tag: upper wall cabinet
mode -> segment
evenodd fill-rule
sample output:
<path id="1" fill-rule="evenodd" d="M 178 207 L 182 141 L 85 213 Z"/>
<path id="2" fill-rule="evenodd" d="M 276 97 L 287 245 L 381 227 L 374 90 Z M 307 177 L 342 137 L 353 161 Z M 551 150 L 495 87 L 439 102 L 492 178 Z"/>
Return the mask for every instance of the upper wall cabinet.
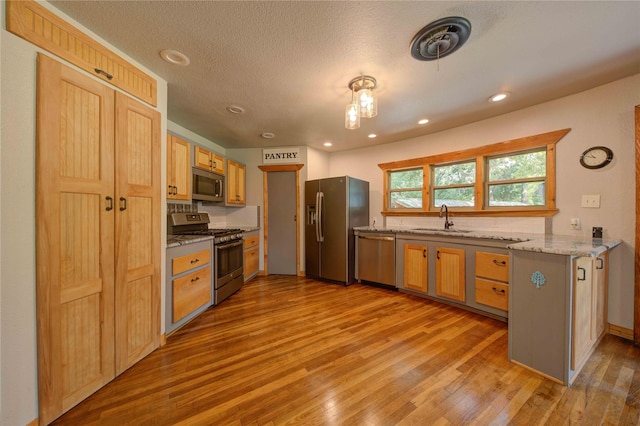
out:
<path id="1" fill-rule="evenodd" d="M 43 49 L 83 69 L 93 75 L 152 105 L 157 106 L 157 81 L 124 59 L 94 40 L 36 2 L 31 0 L 7 0 L 6 5 L 6 24 L 7 30 Z"/>
<path id="2" fill-rule="evenodd" d="M 194 146 L 194 166 L 199 168 L 223 175 L 225 171 L 224 166 L 224 158 L 221 156 L 198 146 Z"/>
<path id="3" fill-rule="evenodd" d="M 190 144 L 187 142 L 175 136 L 169 134 L 167 137 L 167 199 L 180 200 L 188 200 L 192 197 L 190 193 L 191 181 L 190 152 Z"/>
<path id="4" fill-rule="evenodd" d="M 244 206 L 246 203 L 245 196 L 246 190 L 245 185 L 246 173 L 246 169 L 245 165 L 236 162 L 232 160 L 227 160 L 226 191 L 226 205 L 235 206 Z"/>

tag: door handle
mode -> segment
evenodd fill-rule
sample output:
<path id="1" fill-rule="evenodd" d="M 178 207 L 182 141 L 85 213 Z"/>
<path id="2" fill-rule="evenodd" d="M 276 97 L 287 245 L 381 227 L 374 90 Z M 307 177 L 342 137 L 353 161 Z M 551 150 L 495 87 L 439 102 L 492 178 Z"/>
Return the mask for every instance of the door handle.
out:
<path id="1" fill-rule="evenodd" d="M 578 274 L 577 280 L 580 281 L 585 281 L 586 279 L 586 269 L 582 267 L 577 267 L 578 273 L 582 272 L 582 277 Z"/>
<path id="2" fill-rule="evenodd" d="M 427 252 L 426 254 L 427 250 L 425 249 L 423 249 L 423 258 L 426 258 L 427 256 Z"/>
<path id="3" fill-rule="evenodd" d="M 106 208 L 105 206 L 106 211 L 111 211 L 113 208 L 113 198 L 109 196 L 106 196 L 105 198 L 106 204 Z"/>
<path id="4" fill-rule="evenodd" d="M 119 198 L 120 202 L 120 206 L 119 210 L 122 211 L 126 210 L 127 206 L 127 201 L 125 197 L 121 197 Z"/>

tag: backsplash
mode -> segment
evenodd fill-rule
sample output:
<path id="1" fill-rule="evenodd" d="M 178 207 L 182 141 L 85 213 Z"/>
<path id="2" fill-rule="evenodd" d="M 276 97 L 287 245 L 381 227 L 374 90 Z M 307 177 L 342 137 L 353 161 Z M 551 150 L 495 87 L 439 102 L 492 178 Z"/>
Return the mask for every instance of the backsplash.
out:
<path id="1" fill-rule="evenodd" d="M 449 219 L 454 223 L 453 228 L 458 229 L 481 231 L 510 232 L 508 233 L 526 233 L 543 234 L 550 233 L 550 219 L 543 217 L 458 217 L 450 215 Z M 444 218 L 432 217 L 402 217 L 390 216 L 385 219 L 386 227 L 393 228 L 415 228 L 420 227 L 437 228 L 444 227 Z"/>
<path id="2" fill-rule="evenodd" d="M 234 207 L 227 207 L 211 205 L 205 205 L 200 203 L 198 211 L 207 212 L 210 218 L 210 227 L 255 227 L 260 226 L 259 210 L 260 210 L 259 206 L 247 206 L 238 208 Z"/>

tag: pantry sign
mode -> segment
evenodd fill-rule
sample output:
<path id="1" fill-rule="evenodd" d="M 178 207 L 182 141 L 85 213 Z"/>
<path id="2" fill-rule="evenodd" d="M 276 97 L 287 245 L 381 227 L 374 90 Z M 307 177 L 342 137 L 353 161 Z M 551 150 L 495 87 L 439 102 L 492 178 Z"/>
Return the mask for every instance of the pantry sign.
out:
<path id="1" fill-rule="evenodd" d="M 294 148 L 287 147 L 283 148 L 279 148 L 263 149 L 263 164 L 280 164 L 301 163 L 299 148 Z"/>

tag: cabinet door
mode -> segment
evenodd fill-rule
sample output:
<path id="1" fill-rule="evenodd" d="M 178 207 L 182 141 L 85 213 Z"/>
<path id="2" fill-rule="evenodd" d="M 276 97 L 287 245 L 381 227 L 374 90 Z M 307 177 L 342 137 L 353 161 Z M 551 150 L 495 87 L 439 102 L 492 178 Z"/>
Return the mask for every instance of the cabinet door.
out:
<path id="1" fill-rule="evenodd" d="M 607 322 L 608 286 L 608 251 L 596 257 L 595 262 L 595 276 L 594 293 L 593 310 L 595 314 L 593 325 L 593 340 L 597 340 L 605 330 Z"/>
<path id="2" fill-rule="evenodd" d="M 113 241 L 115 209 L 111 208 L 114 196 L 113 152 L 114 90 L 43 55 L 38 55 L 37 89 L 38 93 L 37 113 L 36 236 L 36 276 L 38 360 L 38 392 L 39 420 L 42 425 L 49 423 L 114 378 L 114 246 Z"/>
<path id="3" fill-rule="evenodd" d="M 244 269 L 245 280 L 257 273 L 259 268 L 259 247 L 254 247 L 244 251 Z"/>
<path id="4" fill-rule="evenodd" d="M 118 208 L 116 224 L 116 373 L 120 373 L 159 346 L 160 328 L 160 250 L 162 246 L 160 224 L 161 211 L 160 198 L 160 113 L 124 95 L 117 93 L 116 98 L 116 201 Z"/>
<path id="5" fill-rule="evenodd" d="M 226 196 L 227 204 L 231 204 L 240 205 L 245 204 L 245 166 L 232 160 L 227 160 L 227 174 L 226 178 L 227 186 L 227 192 Z"/>
<path id="6" fill-rule="evenodd" d="M 590 350 L 594 341 L 592 333 L 593 309 L 593 258 L 581 257 L 574 260 L 573 289 L 572 329 L 572 347 L 571 368 L 574 370 L 578 368 Z"/>
<path id="7" fill-rule="evenodd" d="M 457 301 L 464 302 L 466 298 L 465 291 L 465 250 L 459 249 L 436 247 L 436 296 L 443 297 Z"/>
<path id="8" fill-rule="evenodd" d="M 172 135 L 168 135 L 167 140 L 167 145 L 168 149 L 167 156 L 167 165 L 168 199 L 185 200 L 190 200 L 191 173 L 190 160 L 190 144 L 187 142 Z"/>
<path id="9" fill-rule="evenodd" d="M 411 244 L 406 244 L 404 248 L 404 288 L 419 291 L 425 293 L 427 292 L 428 252 L 428 247 L 426 246 Z"/>
<path id="10" fill-rule="evenodd" d="M 212 153 L 198 146 L 194 146 L 194 166 L 205 170 L 212 171 Z"/>
<path id="11" fill-rule="evenodd" d="M 211 153 L 211 170 L 222 175 L 224 175 L 225 172 L 224 167 L 224 158 L 221 156 L 217 154 L 213 153 Z"/>

